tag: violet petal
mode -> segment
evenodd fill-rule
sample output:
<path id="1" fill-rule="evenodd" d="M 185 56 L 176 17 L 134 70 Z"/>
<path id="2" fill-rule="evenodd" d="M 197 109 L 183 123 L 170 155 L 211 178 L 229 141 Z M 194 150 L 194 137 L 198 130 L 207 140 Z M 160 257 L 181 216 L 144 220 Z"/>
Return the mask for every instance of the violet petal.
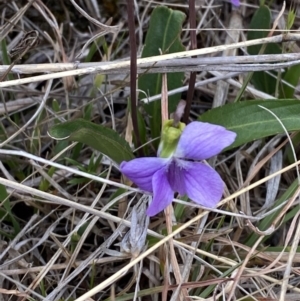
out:
<path id="1" fill-rule="evenodd" d="M 152 179 L 153 193 L 153 199 L 146 212 L 148 216 L 153 216 L 157 214 L 163 210 L 172 202 L 174 195 L 174 193 L 169 183 L 166 175 L 166 171 L 164 169 L 160 169 L 154 174 Z"/>
<path id="2" fill-rule="evenodd" d="M 166 166 L 169 160 L 160 158 L 152 157 L 145 157 L 141 158 L 134 159 L 128 162 L 124 161 L 121 163 L 120 168 L 121 172 L 133 182 L 141 189 L 146 191 L 153 192 L 152 185 L 152 178 L 155 173 L 159 170 Z"/>
<path id="3" fill-rule="evenodd" d="M 186 161 L 174 158 L 171 164 L 168 166 L 167 175 L 168 180 L 172 189 L 177 192 L 181 195 L 185 195 L 186 193 L 185 181 L 184 174 L 182 170 L 188 161 Z"/>
<path id="4" fill-rule="evenodd" d="M 212 124 L 195 121 L 187 125 L 184 129 L 179 140 L 174 156 L 179 158 L 183 158 L 197 160 L 203 160 L 209 158 L 218 154 L 225 148 L 232 144 L 236 137 L 236 133 L 232 132 L 221 126 Z"/>
<path id="5" fill-rule="evenodd" d="M 240 1 L 238 0 L 231 0 L 231 2 L 234 6 L 239 7 L 240 5 Z"/>
<path id="6" fill-rule="evenodd" d="M 186 193 L 190 199 L 199 204 L 209 208 L 214 208 L 220 200 L 221 200 L 224 188 L 224 185 L 222 180 L 218 173 L 212 168 L 202 163 L 196 162 L 185 162 L 185 168 L 181 171 L 183 175 L 186 188 Z"/>

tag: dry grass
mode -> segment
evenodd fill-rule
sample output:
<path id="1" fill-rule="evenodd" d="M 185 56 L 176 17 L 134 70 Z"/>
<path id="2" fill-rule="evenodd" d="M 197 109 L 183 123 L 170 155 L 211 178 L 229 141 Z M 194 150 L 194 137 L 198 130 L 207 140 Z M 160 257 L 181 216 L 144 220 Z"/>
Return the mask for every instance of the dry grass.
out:
<path id="1" fill-rule="evenodd" d="M 100 164 L 94 163 L 100 154 L 81 144 L 53 140 L 47 134 L 47 130 L 56 123 L 84 117 L 114 129 L 124 136 L 130 127 L 126 114 L 129 85 L 130 52 L 125 1 L 45 1 L 0 1 L 1 20 L 0 37 L 2 44 L 0 74 L 0 110 L 2 125 L 0 132 L 0 183 L 6 187 L 8 195 L 0 188 L 1 206 L 4 210 L 0 212 L 0 300 L 154 300 L 299 300 L 299 250 L 298 193 L 295 170 L 299 162 L 286 167 L 282 148 L 289 142 L 278 135 L 267 141 L 257 141 L 211 161 L 227 184 L 224 197 L 216 210 L 207 210 L 181 200 L 174 200 L 174 204 L 183 204 L 185 209 L 180 219 L 176 221 L 172 210 L 148 220 L 144 213 L 149 196 L 128 185 L 112 162 L 103 158 Z M 191 114 L 194 119 L 209 108 L 219 106 L 234 100 L 248 71 L 271 70 L 299 64 L 299 48 L 300 34 L 292 31 L 283 35 L 285 27 L 282 16 L 287 14 L 289 8 L 283 10 L 280 1 L 271 5 L 275 26 L 271 36 L 260 41 L 246 41 L 246 30 L 257 6 L 245 1 L 239 11 L 232 11 L 230 5 L 221 1 L 196 1 L 197 50 L 137 60 L 137 73 L 186 71 L 186 79 L 180 91 L 187 92 L 190 72 L 197 71 Z M 150 14 L 157 2 L 137 0 L 135 5 L 138 58 L 141 52 Z M 262 43 L 283 42 L 289 43 L 292 54 L 247 56 L 246 46 Z M 248 85 L 245 94 L 247 98 L 271 99 L 275 98 Z M 190 29 L 186 21 L 182 37 L 184 45 L 190 49 Z M 175 0 L 164 3 L 188 13 L 188 6 Z M 270 225 L 265 230 L 255 228 L 258 221 L 264 220 L 271 215 Z M 270 211 L 278 197 L 282 199 L 282 205 Z M 10 64 L 7 63 L 6 52 L 15 53 Z M 299 28 L 299 18 L 295 19 L 294 29 Z M 96 46 L 95 53 L 89 57 L 91 48 Z M 158 100 L 158 96 L 140 102 Z M 271 216 L 274 211 L 280 212 L 277 216 Z M 147 233 L 147 244 L 142 243 Z M 258 238 L 250 240 L 256 232 Z M 131 133 L 125 137 L 130 141 Z M 76 3 L 83 11 L 75 8 Z"/>

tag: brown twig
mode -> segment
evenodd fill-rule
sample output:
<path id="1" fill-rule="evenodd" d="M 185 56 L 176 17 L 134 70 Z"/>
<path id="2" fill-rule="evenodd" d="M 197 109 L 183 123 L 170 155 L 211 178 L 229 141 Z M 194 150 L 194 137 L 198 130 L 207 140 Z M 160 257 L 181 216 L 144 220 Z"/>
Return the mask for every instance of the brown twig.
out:
<path id="1" fill-rule="evenodd" d="M 135 21 L 134 10 L 134 0 L 128 0 L 127 3 L 128 23 L 129 31 L 130 53 L 130 80 L 131 112 L 132 121 L 134 134 L 136 139 L 136 143 L 137 143 L 136 147 L 139 148 L 138 153 L 139 151 L 139 156 L 143 156 L 143 151 L 141 147 L 140 149 L 141 143 L 139 133 L 137 117 L 137 101 L 136 92 L 137 64 L 137 49 L 136 45 L 135 26 L 134 19 Z"/>
<path id="2" fill-rule="evenodd" d="M 196 19 L 195 4 L 195 0 L 189 0 L 189 16 L 190 30 L 191 46 L 191 50 L 197 49 L 196 28 Z M 189 85 L 186 102 L 185 113 L 184 111 L 183 121 L 184 123 L 188 123 L 189 116 L 191 108 L 192 101 L 194 93 L 194 89 L 196 80 L 196 72 L 191 72 L 190 75 Z"/>

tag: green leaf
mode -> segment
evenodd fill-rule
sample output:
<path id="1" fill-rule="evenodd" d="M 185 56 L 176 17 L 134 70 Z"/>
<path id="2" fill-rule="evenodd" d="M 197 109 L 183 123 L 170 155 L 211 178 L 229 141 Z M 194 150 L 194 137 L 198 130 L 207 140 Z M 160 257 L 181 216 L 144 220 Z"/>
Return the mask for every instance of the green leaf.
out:
<path id="1" fill-rule="evenodd" d="M 40 183 L 39 186 L 39 190 L 47 192 L 50 186 L 50 184 L 47 180 L 43 178 Z M 56 168 L 54 167 L 50 167 L 47 173 L 51 178 L 54 174 L 56 170 Z"/>
<path id="2" fill-rule="evenodd" d="M 295 87 L 297 86 L 300 76 L 300 65 L 296 65 L 291 67 L 284 73 L 283 77 L 283 81 L 285 81 L 292 85 L 292 87 L 291 87 L 287 85 L 283 82 L 280 90 L 280 98 L 292 98 L 294 97 Z M 288 13 L 287 20 L 287 29 L 290 30 L 294 24 L 296 15 L 295 9 L 291 7 Z"/>
<path id="3" fill-rule="evenodd" d="M 142 57 L 156 56 L 162 54 L 179 52 L 185 50 L 185 47 L 181 44 L 180 36 L 182 29 L 182 24 L 185 19 L 185 14 L 180 11 L 173 10 L 163 6 L 161 6 L 154 9 L 151 15 L 149 29 L 146 36 L 145 45 L 142 53 Z M 161 93 L 162 81 L 162 74 L 145 74 L 141 76 L 140 75 L 138 85 L 139 89 L 145 92 L 149 97 Z M 161 112 L 160 101 L 156 101 L 144 106 L 147 112 L 151 117 L 151 130 L 152 138 L 156 138 L 160 135 L 161 125 Z M 168 73 L 167 77 L 168 85 L 168 91 L 182 86 L 182 82 L 184 77 L 184 72 L 179 72 L 175 73 Z M 169 112 L 174 112 L 182 94 L 177 94 L 169 97 Z M 141 92 L 140 97 L 144 98 L 145 94 Z"/>
<path id="4" fill-rule="evenodd" d="M 3 64 L 8 65 L 12 64 L 11 63 L 10 57 L 9 57 L 7 48 L 6 41 L 4 38 L 0 43 L 1 43 L 1 48 L 2 58 Z M 7 74 L 9 80 L 13 80 L 14 78 L 13 74 L 9 73 L 8 72 L 8 76 Z"/>
<path id="5" fill-rule="evenodd" d="M 17 235 L 20 231 L 21 230 L 20 226 L 18 222 L 14 216 L 12 212 L 12 209 L 10 201 L 8 197 L 8 194 L 6 190 L 6 187 L 1 184 L 0 185 L 0 204 L 2 204 L 2 206 L 0 208 L 0 217 L 1 221 L 3 219 L 12 223 L 14 230 L 14 235 Z M 2 234 L 8 236 L 9 238 L 9 233 L 5 234 L 5 232 L 2 232 Z"/>
<path id="6" fill-rule="evenodd" d="M 286 25 L 288 30 L 290 30 L 294 24 L 295 23 L 296 13 L 295 9 L 294 8 L 290 8 L 289 13 L 288 11 L 287 21 L 287 25 Z"/>
<path id="7" fill-rule="evenodd" d="M 49 134 L 52 138 L 60 140 L 63 139 L 67 139 L 70 141 L 77 141 L 85 144 L 99 151 L 110 158 L 117 163 L 130 160 L 134 158 L 134 156 L 127 142 L 122 138 L 114 131 L 101 125 L 98 125 L 83 119 L 78 119 L 76 120 L 67 122 L 62 124 L 56 125 L 49 130 Z"/>
<path id="8" fill-rule="evenodd" d="M 247 40 L 260 39 L 266 37 L 271 27 L 271 13 L 268 7 L 263 5 L 264 6 L 259 7 L 254 14 L 251 20 L 248 33 L 247 36 Z M 249 46 L 247 49 L 249 54 L 252 55 L 256 55 L 260 52 L 262 45 L 252 45 L 254 46 Z"/>
<path id="9" fill-rule="evenodd" d="M 299 81 L 300 75 L 300 65 L 297 65 L 290 67 L 285 73 L 283 76 L 283 80 L 287 82 L 292 85 L 292 87 L 287 85 L 284 83 L 282 83 L 282 89 L 280 94 L 281 98 L 290 98 L 294 97 L 295 88 L 293 87 L 296 87 Z"/>
<path id="10" fill-rule="evenodd" d="M 260 105 L 272 111 L 281 121 L 288 131 L 295 131 L 300 130 L 300 100 L 254 100 L 252 101 L 245 101 L 237 103 L 229 104 L 210 110 L 199 117 L 199 121 L 221 125 L 230 130 L 237 133 L 237 137 L 234 143 L 226 149 L 230 149 L 252 141 L 284 132 L 283 128 L 274 116 L 269 112 L 258 106 Z"/>
<path id="11" fill-rule="evenodd" d="M 73 178 L 67 182 L 70 185 L 79 185 L 88 183 L 90 180 L 86 178 L 75 178 L 77 177 Z"/>
<path id="12" fill-rule="evenodd" d="M 257 39 L 263 38 L 267 36 L 269 32 L 268 30 L 271 29 L 271 12 L 267 6 L 261 6 L 255 13 L 252 18 L 250 25 L 250 30 L 248 33 L 247 38 L 248 40 Z M 275 93 L 277 77 L 275 72 L 272 73 L 276 76 L 273 77 L 265 72 L 254 72 L 252 78 L 252 82 L 257 89 L 266 93 L 271 94 Z M 264 46 L 258 45 L 251 46 L 247 48 L 249 55 L 256 55 L 260 53 L 271 54 L 278 54 L 282 53 L 280 47 L 276 44 L 272 43 Z"/>

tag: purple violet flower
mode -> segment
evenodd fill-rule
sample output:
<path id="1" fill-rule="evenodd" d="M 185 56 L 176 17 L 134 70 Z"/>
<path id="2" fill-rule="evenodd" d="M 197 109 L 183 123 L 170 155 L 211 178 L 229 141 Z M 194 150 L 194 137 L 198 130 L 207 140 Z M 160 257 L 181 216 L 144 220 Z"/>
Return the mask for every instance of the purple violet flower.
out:
<path id="1" fill-rule="evenodd" d="M 162 133 L 162 137 L 158 153 L 158 157 L 147 157 L 134 159 L 128 162 L 122 162 L 120 166 L 121 172 L 132 181 L 141 189 L 149 192 L 153 192 L 153 200 L 147 210 L 147 215 L 154 216 L 166 208 L 172 202 L 175 191 L 182 195 L 186 195 L 195 202 L 206 207 L 213 208 L 221 200 L 224 188 L 223 181 L 217 172 L 211 167 L 198 161 L 207 159 L 216 155 L 233 143 L 236 137 L 236 133 L 230 131 L 221 126 L 195 121 L 186 126 L 180 122 L 183 128 L 177 129 L 171 126 L 171 130 L 176 130 L 180 132 L 176 141 L 168 138 L 169 132 L 164 140 L 164 127 Z"/>
<path id="2" fill-rule="evenodd" d="M 240 5 L 240 1 L 238 0 L 231 0 L 232 5 L 236 6 L 237 7 L 241 6 Z"/>

